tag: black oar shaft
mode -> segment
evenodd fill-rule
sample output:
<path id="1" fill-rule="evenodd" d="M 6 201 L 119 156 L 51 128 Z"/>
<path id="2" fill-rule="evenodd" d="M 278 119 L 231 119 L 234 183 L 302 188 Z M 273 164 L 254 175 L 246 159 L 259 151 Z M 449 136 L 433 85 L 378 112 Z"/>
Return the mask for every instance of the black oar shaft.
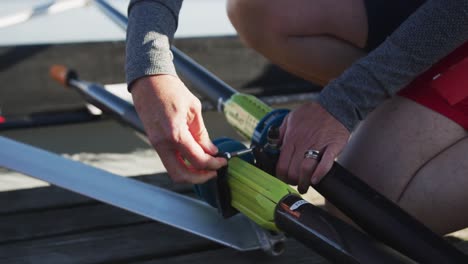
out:
<path id="1" fill-rule="evenodd" d="M 112 114 L 121 122 L 126 125 L 129 125 L 139 132 L 145 135 L 145 131 L 142 123 L 133 105 L 119 97 L 109 92 L 101 85 L 93 83 L 89 83 L 78 79 L 69 79 L 69 85 L 73 87 L 78 91 L 85 97 L 86 97 L 88 102 L 94 105 L 105 112 L 105 113 Z"/>
<path id="2" fill-rule="evenodd" d="M 467 256 L 430 230 L 421 223 L 412 217 L 396 205 L 374 190 L 365 183 L 337 163 L 336 162 L 331 170 L 315 188 L 320 193 L 329 201 L 347 215 L 364 230 L 376 238 L 420 263 L 468 263 Z"/>
<path id="3" fill-rule="evenodd" d="M 61 84 L 68 87 L 72 87 L 76 90 L 90 103 L 94 105 L 106 113 L 114 116 L 118 120 L 124 124 L 132 127 L 140 133 L 145 134 L 145 131 L 142 123 L 138 116 L 137 112 L 132 104 L 106 90 L 103 85 L 87 82 L 79 79 L 75 71 L 69 69 L 61 65 L 55 65 L 50 68 L 50 73 L 51 77 Z"/>
<path id="4" fill-rule="evenodd" d="M 332 216 L 326 212 L 295 195 L 288 195 L 279 202 L 275 211 L 275 222 L 281 230 L 285 230 L 291 235 L 302 243 L 334 263 L 387 264 L 403 264 L 416 263 L 407 258 L 347 224 L 343 221 Z"/>
<path id="5" fill-rule="evenodd" d="M 230 98 L 233 94 L 237 93 L 237 91 L 209 71 L 173 46 L 171 49 L 174 57 L 174 63 L 178 73 L 186 80 L 190 82 L 197 91 L 201 93 L 212 103 L 216 105 Z"/>

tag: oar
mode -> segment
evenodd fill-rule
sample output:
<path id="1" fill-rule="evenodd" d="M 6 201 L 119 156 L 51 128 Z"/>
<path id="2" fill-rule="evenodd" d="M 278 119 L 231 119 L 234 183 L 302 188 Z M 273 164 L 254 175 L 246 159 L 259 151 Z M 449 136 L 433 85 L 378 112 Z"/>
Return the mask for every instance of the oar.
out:
<path id="1" fill-rule="evenodd" d="M 59 83 L 66 87 L 72 87 L 87 99 L 86 100 L 108 114 L 112 114 L 115 118 L 124 124 L 130 126 L 140 133 L 145 134 L 144 128 L 133 105 L 121 98 L 109 92 L 101 85 L 80 80 L 75 72 L 61 65 L 55 65 L 50 68 L 50 76 Z"/>

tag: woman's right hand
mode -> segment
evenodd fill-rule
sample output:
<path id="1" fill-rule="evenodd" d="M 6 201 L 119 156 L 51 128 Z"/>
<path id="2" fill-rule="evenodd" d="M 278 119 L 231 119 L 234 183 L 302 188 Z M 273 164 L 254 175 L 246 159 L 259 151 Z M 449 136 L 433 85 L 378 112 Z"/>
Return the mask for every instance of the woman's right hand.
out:
<path id="1" fill-rule="evenodd" d="M 217 148 L 211 141 L 203 121 L 201 111 L 201 104 L 198 98 L 192 94 L 179 78 L 171 75 L 154 75 L 144 77 L 137 80 L 132 84 L 131 91 L 134 103 L 150 142 L 159 155 L 168 173 L 173 181 L 177 182 L 200 183 L 204 182 L 216 175 L 216 170 L 227 164 L 225 158 L 216 158 Z"/>

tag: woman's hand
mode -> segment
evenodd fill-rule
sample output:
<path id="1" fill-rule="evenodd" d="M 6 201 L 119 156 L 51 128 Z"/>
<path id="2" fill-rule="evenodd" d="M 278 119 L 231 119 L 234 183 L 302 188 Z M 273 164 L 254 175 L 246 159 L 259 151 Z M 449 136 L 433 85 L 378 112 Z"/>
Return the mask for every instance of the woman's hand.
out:
<path id="1" fill-rule="evenodd" d="M 314 102 L 310 102 L 302 105 L 295 110 L 288 114 L 280 128 L 280 135 L 282 143 L 279 161 L 277 167 L 277 177 L 290 184 L 298 185 L 298 191 L 301 193 L 306 193 L 311 183 L 315 184 L 319 182 L 331 168 L 335 159 L 341 152 L 347 143 L 350 134 L 348 130 L 319 104 Z M 307 150 L 316 150 L 320 152 L 318 159 L 304 156 Z"/>
<path id="2" fill-rule="evenodd" d="M 145 128 L 149 140 L 159 155 L 172 180 L 176 182 L 202 183 L 216 175 L 216 170 L 227 164 L 225 159 L 212 157 L 218 152 L 216 146 L 212 144 L 202 118 L 200 101 L 186 87 L 177 77 L 169 75 L 156 75 L 140 78 L 134 83 L 131 90 L 135 106 Z"/>

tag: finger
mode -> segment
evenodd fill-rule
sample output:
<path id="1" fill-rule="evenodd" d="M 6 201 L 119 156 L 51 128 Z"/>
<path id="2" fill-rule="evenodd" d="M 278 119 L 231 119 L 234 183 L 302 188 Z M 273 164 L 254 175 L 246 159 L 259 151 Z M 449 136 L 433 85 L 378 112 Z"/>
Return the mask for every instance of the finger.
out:
<path id="1" fill-rule="evenodd" d="M 196 184 L 205 182 L 210 179 L 216 176 L 216 171 L 210 171 L 189 169 L 185 164 L 181 156 L 174 150 L 167 150 L 161 152 L 165 152 L 160 154 L 161 159 L 168 173 L 173 181 L 179 183 L 191 183 Z"/>
<path id="2" fill-rule="evenodd" d="M 181 153 L 184 158 L 186 158 L 195 169 L 216 170 L 227 164 L 226 159 L 214 157 L 206 153 L 198 143 L 194 139 L 191 134 L 188 130 L 181 131 L 180 140 L 177 144 L 177 150 Z"/>
<path id="3" fill-rule="evenodd" d="M 294 152 L 291 156 L 288 171 L 287 179 L 287 183 L 294 184 L 298 184 L 300 179 L 299 177 L 300 175 L 301 164 L 304 158 L 304 154 L 303 156 L 304 151 L 298 149 L 303 149 L 301 148 L 300 148 L 296 147 Z"/>
<path id="4" fill-rule="evenodd" d="M 192 166 L 191 167 L 189 163 L 187 166 L 187 161 L 183 158 L 179 151 L 178 153 L 177 151 L 176 156 L 178 163 L 184 165 L 180 167 L 182 175 L 184 175 L 184 181 L 187 182 L 195 184 L 203 183 L 212 178 L 216 176 L 217 176 L 217 170 L 209 170 L 197 169 Z"/>
<path id="5" fill-rule="evenodd" d="M 209 137 L 209 135 L 206 128 L 204 124 L 203 118 L 200 112 L 197 111 L 194 118 L 192 123 L 189 125 L 189 129 L 194 138 L 202 148 L 205 152 L 211 155 L 215 155 L 218 153 L 218 149 L 212 142 Z"/>
<path id="6" fill-rule="evenodd" d="M 324 151 L 319 163 L 312 174 L 310 181 L 310 182 L 314 185 L 320 182 L 320 181 L 332 167 L 334 161 L 336 157 L 336 151 L 334 150 L 334 146 L 328 146 Z"/>
<path id="7" fill-rule="evenodd" d="M 276 170 L 276 177 L 285 182 L 288 182 L 288 173 L 291 160 L 291 158 L 293 155 L 295 151 L 294 145 L 292 144 L 283 144 L 281 148 L 280 154 L 277 165 Z"/>
<path id="8" fill-rule="evenodd" d="M 281 125 L 279 129 L 279 144 L 282 145 L 284 136 L 285 136 L 287 128 L 287 125 L 290 114 L 288 114 L 283 120 Z"/>
<path id="9" fill-rule="evenodd" d="M 305 158 L 302 160 L 298 186 L 298 191 L 302 194 L 306 193 L 311 183 L 311 178 L 319 162 L 317 159 L 309 158 Z"/>
<path id="10" fill-rule="evenodd" d="M 288 144 L 287 133 L 287 125 L 289 113 L 284 119 L 279 129 L 280 135 L 279 140 L 279 144 L 281 147 L 280 156 L 279 156 L 276 168 L 276 177 L 282 181 L 287 182 L 288 178 L 288 173 L 290 161 L 293 154 L 295 150 L 293 144 Z"/>

